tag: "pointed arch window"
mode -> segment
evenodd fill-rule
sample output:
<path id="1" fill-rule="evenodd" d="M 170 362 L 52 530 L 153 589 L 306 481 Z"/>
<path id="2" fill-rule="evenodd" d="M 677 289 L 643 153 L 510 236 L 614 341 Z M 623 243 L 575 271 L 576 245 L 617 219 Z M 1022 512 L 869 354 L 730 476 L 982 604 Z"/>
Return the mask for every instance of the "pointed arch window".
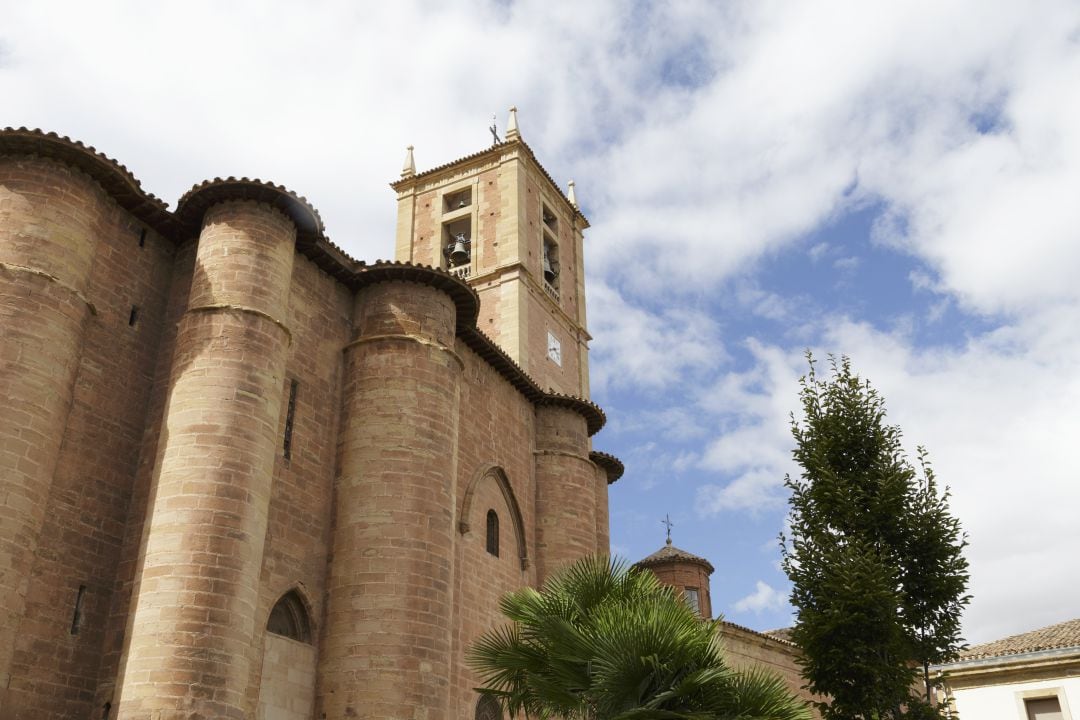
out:
<path id="1" fill-rule="evenodd" d="M 477 703 L 475 713 L 475 720 L 503 720 L 502 708 L 496 699 L 488 695 L 482 695 Z"/>
<path id="2" fill-rule="evenodd" d="M 486 546 L 487 552 L 496 557 L 499 557 L 499 519 L 497 514 L 494 509 L 488 509 L 486 521 Z"/>
<path id="3" fill-rule="evenodd" d="M 305 643 L 311 644 L 311 635 L 310 624 L 307 611 L 303 602 L 296 591 L 288 591 L 275 605 L 271 611 L 267 624 L 267 631 L 282 636 Z"/>

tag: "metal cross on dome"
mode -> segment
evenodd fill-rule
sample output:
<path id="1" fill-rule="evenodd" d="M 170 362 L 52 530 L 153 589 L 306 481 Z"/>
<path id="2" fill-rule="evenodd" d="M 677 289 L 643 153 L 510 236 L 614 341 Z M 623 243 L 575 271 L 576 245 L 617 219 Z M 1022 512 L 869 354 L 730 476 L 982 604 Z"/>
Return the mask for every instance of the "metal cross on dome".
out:
<path id="1" fill-rule="evenodd" d="M 661 524 L 665 525 L 667 530 L 667 538 L 666 540 L 667 544 L 671 544 L 671 529 L 674 524 L 670 519 L 669 514 L 665 514 L 665 519 L 661 521 Z"/>

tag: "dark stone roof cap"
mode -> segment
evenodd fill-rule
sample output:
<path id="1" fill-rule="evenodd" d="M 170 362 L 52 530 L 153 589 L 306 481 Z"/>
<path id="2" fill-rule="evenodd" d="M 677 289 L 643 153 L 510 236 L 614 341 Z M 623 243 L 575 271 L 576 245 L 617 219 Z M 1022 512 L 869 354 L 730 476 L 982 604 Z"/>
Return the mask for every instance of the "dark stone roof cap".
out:
<path id="1" fill-rule="evenodd" d="M 198 233 L 203 214 L 214 204 L 230 200 L 252 200 L 276 207 L 288 216 L 297 227 L 297 250 L 323 270 L 353 291 L 377 282 L 402 281 L 431 285 L 449 294 L 457 308 L 457 336 L 535 405 L 560 405 L 580 413 L 586 420 L 589 434 L 593 435 L 603 427 L 607 419 L 600 407 L 588 400 L 544 390 L 497 345 L 476 327 L 479 305 L 478 295 L 470 286 L 441 269 L 412 263 L 379 261 L 373 264 L 357 261 L 328 239 L 320 214 L 305 198 L 283 186 L 257 179 L 228 177 L 209 180 L 194 186 L 180 200 L 175 213 L 169 211 L 167 204 L 142 189 L 141 184 L 127 168 L 91 147 L 67 137 L 34 129 L 8 127 L 0 131 L 0 156 L 31 155 L 52 159 L 84 172 L 96 181 L 123 208 L 167 239 L 179 244 Z M 521 144 L 536 161 L 531 150 L 520 140 Z M 478 157 L 489 149 L 470 157 Z"/>
<path id="2" fill-rule="evenodd" d="M 0 155 L 27 155 L 43 157 L 55 160 L 81 171 L 95 180 L 122 207 L 136 217 L 156 229 L 164 225 L 170 230 L 176 229 L 173 217 L 167 208 L 167 204 L 142 188 L 140 182 L 124 165 L 89 146 L 56 133 L 36 129 L 4 127 L 0 132 Z"/>
<path id="3" fill-rule="evenodd" d="M 194 186 L 180 198 L 175 215 L 189 232 L 198 232 L 205 212 L 213 205 L 230 200 L 250 200 L 271 205 L 282 211 L 296 225 L 298 237 L 305 236 L 311 241 L 325 236 L 324 226 L 318 211 L 303 197 L 283 186 L 257 179 L 230 177 L 224 179 L 220 178 L 205 181 Z"/>
<path id="4" fill-rule="evenodd" d="M 400 261 L 386 261 L 378 260 L 373 264 L 369 265 L 363 262 L 357 262 L 352 269 L 352 276 L 348 284 L 353 291 L 378 283 L 398 281 L 418 283 L 435 287 L 450 296 L 456 305 L 457 323 L 456 333 L 460 333 L 475 325 L 479 310 L 479 299 L 477 293 L 463 281 L 440 268 Z"/>
<path id="5" fill-rule="evenodd" d="M 712 564 L 706 559 L 683 550 L 672 545 L 669 538 L 664 547 L 634 564 L 638 567 L 652 567 L 683 562 L 698 564 L 705 568 L 710 575 L 714 570 Z"/>
<path id="6" fill-rule="evenodd" d="M 625 470 L 623 463 L 616 457 L 608 453 L 597 451 L 592 451 L 589 456 L 592 461 L 606 472 L 608 479 L 608 485 L 612 484 L 621 478 Z"/>

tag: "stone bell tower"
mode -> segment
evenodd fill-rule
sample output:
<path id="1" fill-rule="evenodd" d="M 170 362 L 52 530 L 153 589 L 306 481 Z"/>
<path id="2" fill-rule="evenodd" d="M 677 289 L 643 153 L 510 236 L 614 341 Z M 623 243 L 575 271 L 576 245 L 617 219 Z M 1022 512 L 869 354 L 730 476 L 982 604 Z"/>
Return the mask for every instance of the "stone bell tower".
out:
<path id="1" fill-rule="evenodd" d="M 565 196 L 522 138 L 517 126 L 516 108 L 511 108 L 506 136 L 487 149 L 418 174 L 410 145 L 400 179 L 391 185 L 399 196 L 395 259 L 442 268 L 468 282 L 481 297 L 477 327 L 492 339 L 544 389 L 584 398 L 589 397 L 583 255 L 583 231 L 589 224 L 577 205 L 572 180 Z"/>

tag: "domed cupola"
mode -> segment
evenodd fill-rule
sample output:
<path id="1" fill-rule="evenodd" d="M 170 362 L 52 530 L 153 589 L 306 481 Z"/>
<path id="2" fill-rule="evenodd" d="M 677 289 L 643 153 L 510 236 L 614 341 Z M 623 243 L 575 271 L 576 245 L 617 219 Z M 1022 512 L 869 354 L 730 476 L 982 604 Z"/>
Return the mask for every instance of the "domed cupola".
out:
<path id="1" fill-rule="evenodd" d="M 711 600 L 709 586 L 710 582 L 709 578 L 715 569 L 708 560 L 681 549 L 673 545 L 669 533 L 665 545 L 647 557 L 635 563 L 634 567 L 648 569 L 662 582 L 681 591 L 689 604 L 704 618 L 712 619 Z"/>

